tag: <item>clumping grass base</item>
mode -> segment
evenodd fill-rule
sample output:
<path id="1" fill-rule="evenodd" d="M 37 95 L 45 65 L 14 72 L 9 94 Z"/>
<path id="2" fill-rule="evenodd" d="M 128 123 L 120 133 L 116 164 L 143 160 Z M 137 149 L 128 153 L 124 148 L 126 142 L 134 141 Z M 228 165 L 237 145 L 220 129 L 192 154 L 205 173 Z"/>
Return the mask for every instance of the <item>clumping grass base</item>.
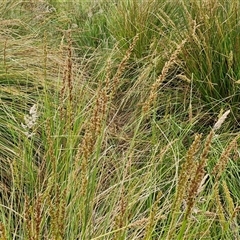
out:
<path id="1" fill-rule="evenodd" d="M 65 1 L 38 0 L 24 1 L 9 0 L 0 2 L 1 23 L 0 30 L 1 61 L 0 66 L 0 240 L 79 239 L 143 240 L 156 239 L 240 239 L 239 227 L 240 222 L 239 211 L 240 194 L 239 185 L 239 116 L 238 112 L 239 98 L 239 53 L 240 39 L 238 35 L 240 27 L 239 14 L 240 7 L 238 1 L 210 0 L 175 1 L 167 0 L 77 1 L 73 2 Z"/>

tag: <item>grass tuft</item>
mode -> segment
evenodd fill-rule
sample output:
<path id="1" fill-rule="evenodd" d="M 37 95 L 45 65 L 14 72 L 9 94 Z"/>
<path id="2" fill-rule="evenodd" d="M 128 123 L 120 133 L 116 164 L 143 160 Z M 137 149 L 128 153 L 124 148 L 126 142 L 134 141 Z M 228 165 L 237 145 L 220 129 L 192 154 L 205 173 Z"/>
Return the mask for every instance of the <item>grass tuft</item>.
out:
<path id="1" fill-rule="evenodd" d="M 239 177 L 239 115 L 238 111 L 239 93 L 239 1 L 208 0 L 175 1 L 167 0 L 77 1 L 73 2 L 56 0 L 24 1 L 9 0 L 0 2 L 1 23 L 0 28 L 0 226 L 0 240 L 75 239 L 114 239 L 118 240 L 161 239 L 239 239 Z"/>

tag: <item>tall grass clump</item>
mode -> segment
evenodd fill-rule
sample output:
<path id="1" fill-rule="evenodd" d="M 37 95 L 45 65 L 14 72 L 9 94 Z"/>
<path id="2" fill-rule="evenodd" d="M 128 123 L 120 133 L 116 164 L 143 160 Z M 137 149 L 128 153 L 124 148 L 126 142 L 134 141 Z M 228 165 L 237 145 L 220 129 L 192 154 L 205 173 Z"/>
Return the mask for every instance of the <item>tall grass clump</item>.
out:
<path id="1" fill-rule="evenodd" d="M 29 114 L 31 107 L 39 105 L 41 109 L 42 99 L 38 99 L 39 93 L 43 91 L 44 86 L 50 86 L 51 82 L 45 84 L 44 79 L 44 71 L 39 69 L 44 66 L 44 46 L 39 47 L 39 42 L 44 42 L 34 38 L 35 32 L 30 29 L 27 22 L 31 19 L 29 15 L 22 15 L 20 9 L 21 4 L 13 1 L 7 3 L 3 1 L 1 10 L 3 19 L 1 22 L 1 39 L 0 43 L 1 47 L 0 84 L 0 93 L 1 131 L 0 146 L 1 176 L 1 180 L 5 189 L 8 193 L 8 198 L 10 193 L 14 195 L 10 190 L 14 180 L 11 173 L 12 168 L 16 162 L 21 163 L 16 160 L 21 157 L 28 148 L 23 146 L 24 139 L 35 131 L 35 123 L 36 117 L 32 118 L 32 114 L 37 111 L 33 107 Z M 38 141 L 34 141 L 35 149 Z M 7 197 L 4 202 L 9 200 Z M 22 152 L 19 151 L 21 148 Z"/>
<path id="2" fill-rule="evenodd" d="M 240 42 L 239 35 L 239 1 L 209 1 L 191 1 L 191 3 L 185 3 L 182 1 L 184 12 L 186 28 L 191 36 L 182 54 L 183 64 L 183 68 L 188 78 L 192 80 L 194 85 L 201 95 L 201 99 L 204 101 L 211 113 L 215 115 L 221 108 L 227 105 L 232 109 L 234 121 L 238 122 L 239 118 L 238 110 L 239 96 L 239 85 L 238 81 L 240 76 L 239 59 L 239 46 Z M 197 27 L 195 33 L 192 35 L 192 27 L 195 23 Z"/>
<path id="3" fill-rule="evenodd" d="M 35 8 L 30 12 L 31 3 L 25 5 L 15 1 L 4 1 L 1 8 L 3 20 L 1 26 L 1 61 L 0 70 L 1 74 L 0 81 L 0 109 L 1 115 L 0 122 L 0 126 L 1 135 L 0 140 L 1 184 L 1 238 L 6 239 L 39 239 L 42 235 L 42 229 L 43 223 L 49 215 L 44 214 L 44 210 L 49 211 L 45 208 L 46 200 L 48 204 L 52 202 L 49 193 L 53 189 L 51 184 L 46 184 L 46 177 L 52 175 L 49 170 L 51 166 L 50 162 L 46 163 L 48 150 L 44 144 L 44 134 L 42 130 L 49 122 L 44 119 L 43 109 L 52 106 L 55 99 L 46 104 L 46 99 L 50 99 L 44 93 L 51 95 L 58 87 L 57 82 L 59 69 L 55 67 L 61 63 L 61 59 L 56 48 L 49 49 L 50 41 L 51 38 L 46 34 L 42 39 L 45 31 L 40 27 L 35 29 L 34 24 L 38 25 L 39 23 L 34 14 Z M 48 16 L 44 15 L 40 21 L 49 20 Z M 56 197 L 53 202 L 63 202 Z M 58 186 L 55 185 L 55 191 L 57 195 Z M 46 127 L 46 132 L 48 132 L 49 127 Z M 58 195 L 65 196 L 62 193 Z"/>
<path id="4" fill-rule="evenodd" d="M 220 1 L 166 1 L 128 1 L 59 1 L 52 0 L 30 1 L 10 1 L 1 1 L 0 50 L 0 238 L 5 240 L 72 239 L 146 240 L 153 239 L 239 239 L 239 204 L 240 200 L 239 185 L 239 133 L 228 128 L 232 113 L 236 118 L 236 112 L 232 100 L 227 101 L 227 97 L 216 100 L 213 95 L 220 87 L 207 96 L 200 94 L 203 87 L 199 82 L 200 76 L 207 87 L 216 69 L 212 61 L 218 57 L 218 69 L 227 58 L 228 71 L 226 76 L 238 79 L 235 75 L 237 58 L 227 43 L 231 43 L 235 29 L 233 14 L 237 7 L 234 0 L 231 4 Z M 218 26 L 217 38 L 223 30 L 228 33 L 226 23 L 229 29 L 228 42 L 224 35 L 219 39 L 209 36 L 210 30 Z M 208 125 L 202 119 L 214 114 Z M 204 57 L 212 60 L 201 62 Z M 212 11 L 216 16 L 210 15 L 208 11 Z M 212 71 L 208 68 L 212 62 Z"/>
<path id="5" fill-rule="evenodd" d="M 74 24 L 80 29 L 76 33 L 76 41 L 77 45 L 81 47 L 82 54 L 91 54 L 98 48 L 102 49 L 112 47 L 112 41 L 109 30 L 107 26 L 107 18 L 108 18 L 107 14 L 113 3 L 109 2 L 96 2 L 90 5 L 84 2 L 78 3 L 73 6 L 75 13 L 73 19 Z"/>
<path id="6" fill-rule="evenodd" d="M 220 175 L 223 180 L 224 178 L 223 173 L 226 171 L 228 158 L 233 149 L 236 142 L 240 135 L 238 135 L 222 150 L 221 157 L 220 155 L 211 172 L 211 167 L 210 160 L 212 153 L 216 131 L 220 128 L 223 122 L 226 118 L 226 113 L 217 121 L 213 128 L 207 136 L 205 140 L 204 146 L 201 146 L 201 141 L 202 135 L 200 134 L 195 135 L 195 139 L 185 155 L 183 164 L 181 166 L 174 199 L 169 218 L 170 222 L 169 226 L 169 230 L 166 235 L 166 239 L 186 239 L 190 237 L 197 236 L 197 232 L 189 230 L 197 224 L 203 233 L 200 233 L 210 238 L 219 235 L 216 231 L 220 231 L 220 235 L 227 238 L 236 236 L 236 232 L 235 225 L 237 220 L 232 218 L 234 210 L 236 207 L 233 199 L 229 193 L 229 190 L 225 180 L 220 181 Z M 231 228 L 235 231 L 231 234 L 228 232 Z M 222 196 L 222 191 L 219 189 L 223 189 L 224 196 Z M 227 207 L 224 206 L 223 202 L 226 203 Z M 230 220 L 231 224 L 226 223 Z M 205 205 L 201 205 L 204 201 Z"/>
<path id="7" fill-rule="evenodd" d="M 107 25 L 113 39 L 119 43 L 122 49 L 128 49 L 129 41 L 137 34 L 139 34 L 139 40 L 134 49 L 134 54 L 139 57 L 145 55 L 155 35 L 154 23 L 156 23 L 157 19 L 155 15 L 160 7 L 160 2 L 155 0 L 145 1 L 135 1 L 123 1 L 116 4 L 112 8 L 109 14 Z"/>

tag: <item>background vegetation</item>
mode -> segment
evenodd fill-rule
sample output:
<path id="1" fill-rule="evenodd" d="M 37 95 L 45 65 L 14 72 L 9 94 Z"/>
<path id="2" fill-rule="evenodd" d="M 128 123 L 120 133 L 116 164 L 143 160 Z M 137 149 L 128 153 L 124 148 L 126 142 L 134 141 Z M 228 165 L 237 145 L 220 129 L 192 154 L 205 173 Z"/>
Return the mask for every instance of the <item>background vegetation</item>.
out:
<path id="1" fill-rule="evenodd" d="M 240 196 L 239 183 L 239 130 L 240 36 L 240 4 L 238 0 L 227 1 L 223 0 L 130 0 L 55 1 L 33 0 L 29 1 L 9 0 L 0 2 L 0 166 L 0 240 L 27 239 L 31 240 L 46 239 L 114 239 L 118 240 L 125 239 L 240 239 L 239 227 L 240 222 L 239 211 Z"/>

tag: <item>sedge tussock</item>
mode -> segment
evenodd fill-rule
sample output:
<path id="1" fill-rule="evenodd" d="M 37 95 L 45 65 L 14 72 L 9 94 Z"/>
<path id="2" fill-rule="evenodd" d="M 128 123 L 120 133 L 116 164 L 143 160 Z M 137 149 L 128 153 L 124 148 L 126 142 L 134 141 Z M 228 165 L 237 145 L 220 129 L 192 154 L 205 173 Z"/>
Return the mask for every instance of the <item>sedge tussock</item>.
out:
<path id="1" fill-rule="evenodd" d="M 239 239 L 238 223 L 239 207 L 237 202 L 239 193 L 237 180 L 239 154 L 237 133 L 240 116 L 238 109 L 239 101 L 239 53 L 238 14 L 239 4 L 237 0 L 229 1 L 200 0 L 196 1 L 133 0 L 111 1 L 82 1 L 67 4 L 55 2 L 53 10 L 44 0 L 27 2 L 9 0 L 0 2 L 1 21 L 0 30 L 0 44 L 2 51 L 0 69 L 0 215 L 0 239 L 58 239 L 133 239 L 211 239 L 216 237 L 224 239 Z M 225 122 L 236 121 L 236 125 L 230 124 L 222 127 Z M 220 108 L 225 109 L 213 121 Z M 36 7 L 43 2 L 43 8 Z M 153 119 L 145 119 L 151 114 Z M 205 122 L 208 115 L 211 119 Z"/>

